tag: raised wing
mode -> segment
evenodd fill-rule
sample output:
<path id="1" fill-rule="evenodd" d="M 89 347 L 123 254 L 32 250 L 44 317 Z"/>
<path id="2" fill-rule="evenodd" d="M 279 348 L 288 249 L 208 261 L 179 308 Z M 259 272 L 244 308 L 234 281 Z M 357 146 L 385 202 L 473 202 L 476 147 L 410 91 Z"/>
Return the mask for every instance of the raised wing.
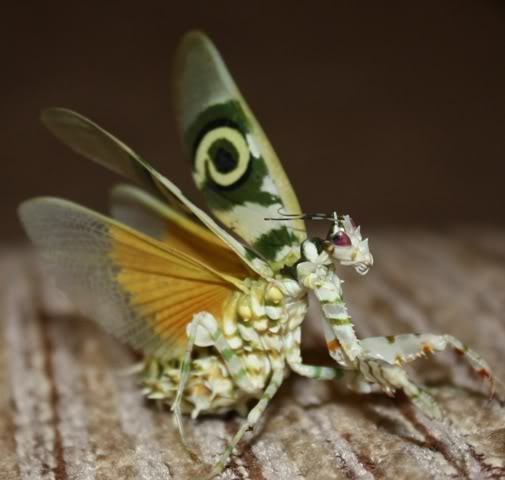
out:
<path id="1" fill-rule="evenodd" d="M 241 280 L 216 270 L 193 258 L 141 233 L 98 213 L 61 199 L 48 197 L 34 199 L 24 202 L 19 209 L 20 218 L 31 240 L 40 248 L 47 267 L 56 278 L 57 284 L 83 313 L 96 321 L 108 331 L 123 341 L 146 353 L 167 358 L 180 357 L 184 352 L 186 340 L 186 327 L 196 312 L 208 311 L 220 319 L 223 305 L 236 291 L 244 289 Z"/>
<path id="2" fill-rule="evenodd" d="M 207 36 L 200 32 L 191 32 L 183 40 L 177 55 L 175 74 L 175 98 L 178 122 L 185 149 L 192 159 L 194 180 L 204 195 L 211 210 L 219 220 L 251 245 L 276 268 L 296 261 L 299 257 L 299 245 L 307 237 L 303 220 L 292 220 L 276 223 L 265 221 L 265 217 L 279 217 L 279 209 L 292 214 L 300 214 L 299 203 L 286 175 L 273 149 L 235 84 L 217 50 Z"/>
<path id="3" fill-rule="evenodd" d="M 208 215 L 196 206 L 170 181 L 159 173 L 148 163 L 130 149 L 122 142 L 90 120 L 73 111 L 60 108 L 46 109 L 42 114 L 42 121 L 53 134 L 75 151 L 115 172 L 156 191 L 171 201 L 175 200 L 181 204 L 197 217 L 200 221 L 232 249 L 249 267 L 260 275 L 269 278 L 272 274 L 271 270 L 266 264 L 255 252 L 245 246 L 224 230 Z"/>
<path id="4" fill-rule="evenodd" d="M 112 217 L 124 224 L 164 243 L 170 247 L 206 264 L 216 270 L 238 278 L 256 276 L 223 241 L 204 227 L 190 219 L 179 211 L 167 205 L 143 190 L 130 185 L 123 184 L 115 187 L 111 190 L 110 209 Z"/>

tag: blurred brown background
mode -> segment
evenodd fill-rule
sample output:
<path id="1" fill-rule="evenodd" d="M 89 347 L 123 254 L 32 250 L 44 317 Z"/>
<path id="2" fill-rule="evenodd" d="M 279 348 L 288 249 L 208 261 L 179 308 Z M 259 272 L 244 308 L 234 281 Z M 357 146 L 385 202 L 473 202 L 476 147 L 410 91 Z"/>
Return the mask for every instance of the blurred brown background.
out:
<path id="1" fill-rule="evenodd" d="M 455 223 L 505 224 L 503 182 L 505 171 L 505 4 L 501 1 L 471 1 L 419 2 L 416 7 L 386 2 L 379 8 L 372 2 L 230 2 L 30 2 L 10 2 L 2 7 L 0 36 L 2 111 L 0 118 L 3 177 L 0 208 L 2 242 L 23 238 L 15 213 L 16 204 L 28 197 L 43 194 L 60 195 L 99 209 L 105 209 L 108 188 L 118 178 L 73 153 L 60 144 L 38 124 L 38 111 L 45 106 L 66 106 L 87 115 L 125 141 L 195 198 L 187 161 L 182 158 L 176 136 L 169 87 L 173 53 L 183 32 L 200 27 L 211 35 L 278 152 L 306 211 L 345 210 L 367 225 L 425 225 L 437 227 Z"/>

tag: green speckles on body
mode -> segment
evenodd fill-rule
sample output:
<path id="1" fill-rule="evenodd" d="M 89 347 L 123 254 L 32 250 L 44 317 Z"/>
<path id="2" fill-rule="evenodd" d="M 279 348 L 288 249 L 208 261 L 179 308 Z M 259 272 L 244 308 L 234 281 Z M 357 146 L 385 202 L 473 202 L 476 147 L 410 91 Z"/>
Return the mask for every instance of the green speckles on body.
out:
<path id="1" fill-rule="evenodd" d="M 231 358 L 235 356 L 235 353 L 232 349 L 228 348 L 227 348 L 222 351 L 222 355 L 225 361 L 229 361 Z"/>

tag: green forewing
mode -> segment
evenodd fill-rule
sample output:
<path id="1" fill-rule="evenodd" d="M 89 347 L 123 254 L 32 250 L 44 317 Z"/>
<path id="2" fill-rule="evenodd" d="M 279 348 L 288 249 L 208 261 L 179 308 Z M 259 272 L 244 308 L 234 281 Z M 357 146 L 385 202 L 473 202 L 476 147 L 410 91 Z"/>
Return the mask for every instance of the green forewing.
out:
<path id="1" fill-rule="evenodd" d="M 220 221 L 250 244 L 275 267 L 279 268 L 284 264 L 294 262 L 298 257 L 300 243 L 307 237 L 303 220 L 267 221 L 267 217 L 279 217 L 280 211 L 298 215 L 300 209 L 297 199 L 286 175 L 274 151 L 236 86 L 218 52 L 210 40 L 201 32 L 191 32 L 183 40 L 178 52 L 176 63 L 175 94 L 178 121 L 184 146 L 193 163 L 193 174 L 196 184 L 203 193 L 210 208 Z"/>

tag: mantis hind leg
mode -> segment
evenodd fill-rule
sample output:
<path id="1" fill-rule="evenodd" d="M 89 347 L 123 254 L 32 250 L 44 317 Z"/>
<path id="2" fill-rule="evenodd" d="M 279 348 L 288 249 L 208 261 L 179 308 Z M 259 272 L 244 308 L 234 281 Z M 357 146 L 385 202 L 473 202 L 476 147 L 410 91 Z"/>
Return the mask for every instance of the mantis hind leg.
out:
<path id="1" fill-rule="evenodd" d="M 171 409 L 174 414 L 181 438 L 184 445 L 186 445 L 181 412 L 181 404 L 184 392 L 190 375 L 192 355 L 199 329 L 202 328 L 209 338 L 214 346 L 221 356 L 234 382 L 238 387 L 247 392 L 255 392 L 255 387 L 247 376 L 247 372 L 245 364 L 240 356 L 236 354 L 223 335 L 215 318 L 210 314 L 206 312 L 200 312 L 194 316 L 189 328 L 185 355 L 180 368 L 180 379 L 175 399 L 172 405 Z"/>
<path id="2" fill-rule="evenodd" d="M 207 478 L 209 480 L 220 474 L 226 465 L 233 451 L 246 432 L 254 428 L 260 417 L 263 413 L 271 400 L 282 384 L 284 376 L 284 371 L 283 367 L 278 369 L 274 369 L 272 376 L 268 385 L 260 399 L 253 409 L 249 413 L 246 419 L 239 429 L 222 455 L 218 463 L 216 464 Z"/>

